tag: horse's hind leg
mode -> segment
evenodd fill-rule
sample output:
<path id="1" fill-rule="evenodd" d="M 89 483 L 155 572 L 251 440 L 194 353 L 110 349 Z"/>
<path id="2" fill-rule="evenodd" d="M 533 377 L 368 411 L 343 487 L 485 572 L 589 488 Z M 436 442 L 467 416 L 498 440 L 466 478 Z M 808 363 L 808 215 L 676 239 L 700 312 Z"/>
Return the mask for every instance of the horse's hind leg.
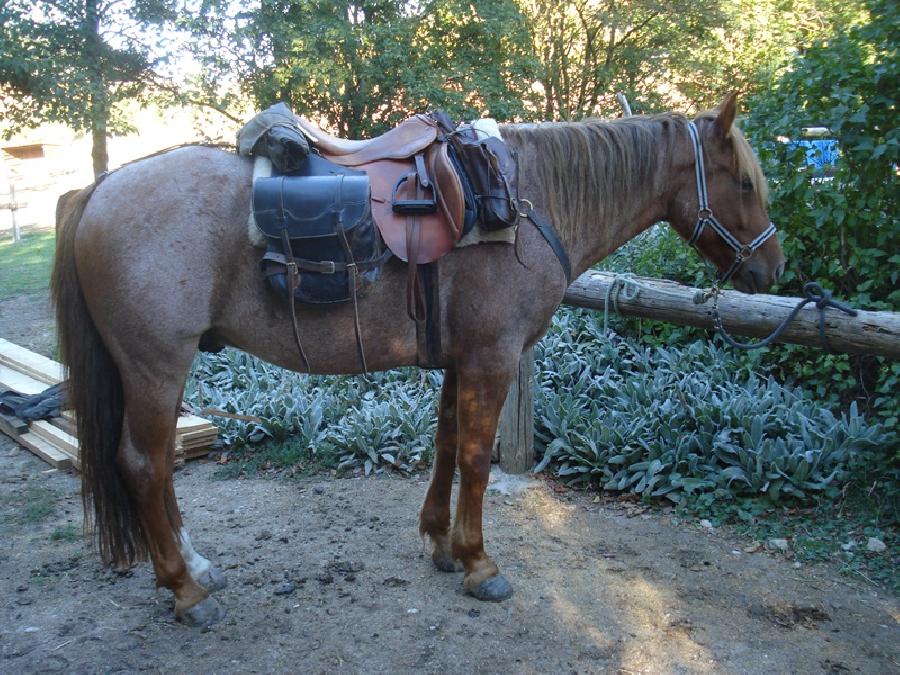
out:
<path id="1" fill-rule="evenodd" d="M 187 370 L 185 365 L 181 382 L 171 377 L 161 377 L 156 369 L 146 368 L 134 369 L 158 375 L 148 379 L 133 372 L 123 373 L 125 408 L 121 443 L 117 460 L 119 469 L 129 489 L 151 557 L 158 585 L 171 589 L 176 597 L 175 615 L 189 623 L 207 625 L 222 618 L 223 613 L 218 604 L 192 575 L 185 560 L 185 554 L 194 551 L 185 532 L 171 482 L 174 461 L 175 411 L 181 395 L 181 383 Z"/>
<path id="2" fill-rule="evenodd" d="M 460 483 L 458 503 L 451 536 L 453 557 L 461 561 L 465 569 L 464 590 L 480 600 L 501 601 L 512 595 L 512 585 L 500 574 L 497 566 L 484 550 L 482 528 L 483 497 L 488 483 L 491 456 L 499 415 L 516 367 L 514 361 L 508 370 L 499 369 L 496 364 L 486 368 L 471 367 L 458 370 L 457 410 L 459 442 L 456 460 L 460 471 Z"/>
<path id="3" fill-rule="evenodd" d="M 226 576 L 206 558 L 201 555 L 194 549 L 192 541 L 184 525 L 177 503 L 173 481 L 171 475 L 166 480 L 166 510 L 173 528 L 177 535 L 180 551 L 191 577 L 208 591 L 213 592 L 223 589 L 227 586 Z"/>
<path id="4" fill-rule="evenodd" d="M 420 534 L 429 537 L 433 547 L 432 559 L 437 569 L 446 572 L 456 572 L 462 569 L 458 562 L 453 558 L 450 531 L 450 504 L 453 477 L 456 467 L 456 457 L 458 441 L 457 424 L 457 382 L 456 371 L 449 367 L 445 372 L 441 395 L 437 431 L 435 437 L 436 454 L 431 482 L 420 515 Z"/>

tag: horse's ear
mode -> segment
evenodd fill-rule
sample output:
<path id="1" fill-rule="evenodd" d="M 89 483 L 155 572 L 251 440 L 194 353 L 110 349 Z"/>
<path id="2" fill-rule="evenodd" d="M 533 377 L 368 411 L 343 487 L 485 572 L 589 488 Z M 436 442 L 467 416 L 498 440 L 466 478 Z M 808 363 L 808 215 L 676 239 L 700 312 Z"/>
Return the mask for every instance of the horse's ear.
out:
<path id="1" fill-rule="evenodd" d="M 719 111 L 714 124 L 717 135 L 722 139 L 728 138 L 736 116 L 737 104 L 737 94 L 732 91 L 724 100 L 719 107 Z"/>

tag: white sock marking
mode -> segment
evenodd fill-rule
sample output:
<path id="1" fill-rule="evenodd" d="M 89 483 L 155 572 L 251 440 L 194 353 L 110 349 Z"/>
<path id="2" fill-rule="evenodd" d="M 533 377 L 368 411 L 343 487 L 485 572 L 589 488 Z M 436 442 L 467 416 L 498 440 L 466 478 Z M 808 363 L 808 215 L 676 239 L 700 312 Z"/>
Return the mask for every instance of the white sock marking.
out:
<path id="1" fill-rule="evenodd" d="M 202 575 L 209 570 L 212 565 L 210 561 L 196 552 L 193 547 L 191 539 L 186 529 L 182 528 L 179 534 L 180 551 L 190 574 L 196 580 Z"/>

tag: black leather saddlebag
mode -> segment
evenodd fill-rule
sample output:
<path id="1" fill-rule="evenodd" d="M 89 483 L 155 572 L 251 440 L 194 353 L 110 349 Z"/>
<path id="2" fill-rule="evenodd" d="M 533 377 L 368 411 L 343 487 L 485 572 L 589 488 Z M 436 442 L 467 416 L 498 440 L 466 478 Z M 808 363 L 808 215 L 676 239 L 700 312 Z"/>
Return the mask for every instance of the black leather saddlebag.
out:
<path id="1" fill-rule="evenodd" d="M 378 277 L 380 268 L 390 255 L 390 251 L 384 252 L 381 236 L 372 219 L 370 201 L 370 183 L 367 175 L 329 174 L 323 175 L 283 175 L 256 179 L 253 190 L 253 210 L 256 224 L 268 239 L 268 247 L 261 264 L 264 273 L 273 289 L 285 298 L 292 291 L 296 301 L 316 304 L 342 302 L 358 296 Z M 299 282 L 294 289 L 290 288 L 292 278 Z"/>

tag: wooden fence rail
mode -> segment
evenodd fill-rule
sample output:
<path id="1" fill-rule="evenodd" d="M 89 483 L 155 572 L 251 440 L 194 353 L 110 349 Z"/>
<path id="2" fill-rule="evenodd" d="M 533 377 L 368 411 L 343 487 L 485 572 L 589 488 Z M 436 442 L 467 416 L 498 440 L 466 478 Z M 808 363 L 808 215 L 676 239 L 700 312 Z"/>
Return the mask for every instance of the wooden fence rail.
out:
<path id="1" fill-rule="evenodd" d="M 570 305 L 621 314 L 710 329 L 714 327 L 711 299 L 699 304 L 695 302 L 698 289 L 663 280 L 633 277 L 634 285 L 610 272 L 587 272 L 574 281 L 566 292 L 564 302 Z M 825 309 L 825 332 L 832 349 L 837 352 L 873 354 L 900 360 L 900 313 L 859 310 L 855 317 L 833 309 Z M 518 379 L 511 387 L 499 424 L 498 452 L 501 468 L 511 474 L 529 471 L 533 461 L 533 432 L 532 393 L 528 387 L 523 387 L 523 373 L 529 373 L 528 383 L 533 380 L 533 354 L 530 350 L 523 355 Z M 770 334 L 790 313 L 802 299 L 761 294 L 749 295 L 733 291 L 723 291 L 717 304 L 727 332 L 744 337 L 764 337 Z M 805 306 L 779 337 L 778 341 L 817 347 L 822 347 L 819 332 L 819 310 L 812 303 Z"/>

